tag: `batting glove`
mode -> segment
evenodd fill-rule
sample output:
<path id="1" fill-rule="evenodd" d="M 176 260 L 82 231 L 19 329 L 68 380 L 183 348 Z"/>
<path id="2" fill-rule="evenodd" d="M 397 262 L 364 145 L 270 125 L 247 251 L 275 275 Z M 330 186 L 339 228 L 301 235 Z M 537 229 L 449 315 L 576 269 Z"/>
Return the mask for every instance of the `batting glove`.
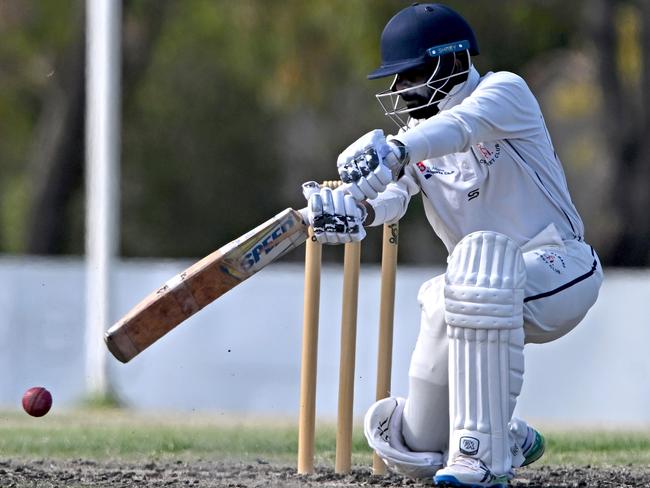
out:
<path id="1" fill-rule="evenodd" d="M 357 201 L 376 198 L 379 193 L 383 192 L 391 181 L 396 180 L 403 166 L 408 163 L 408 153 L 404 145 L 396 140 L 387 140 L 382 129 L 376 129 L 363 136 L 341 153 L 337 160 L 337 166 L 340 178 L 345 184 L 345 190 L 351 194 Z"/>
<path id="2" fill-rule="evenodd" d="M 336 244 L 360 241 L 365 237 L 366 233 L 363 224 L 366 214 L 365 207 L 359 205 L 351 195 L 339 189 L 334 191 L 327 187 L 319 189 L 319 185 L 313 181 L 303 184 L 303 193 L 308 200 L 307 213 L 309 223 L 312 227 L 317 241 L 321 243 Z"/>

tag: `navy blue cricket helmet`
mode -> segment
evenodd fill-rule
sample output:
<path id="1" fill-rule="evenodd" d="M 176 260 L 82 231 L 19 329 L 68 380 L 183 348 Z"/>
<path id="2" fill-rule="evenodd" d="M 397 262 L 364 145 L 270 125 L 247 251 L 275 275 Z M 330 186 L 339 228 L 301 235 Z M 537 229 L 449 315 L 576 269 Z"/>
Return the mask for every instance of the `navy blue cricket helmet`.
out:
<path id="1" fill-rule="evenodd" d="M 421 4 L 415 3 L 396 14 L 385 27 L 381 36 L 381 66 L 368 75 L 368 79 L 375 79 L 393 75 L 427 64 L 434 58 L 445 54 L 462 50 L 467 50 L 470 55 L 479 55 L 479 50 L 477 40 L 471 27 L 462 16 L 447 6 L 440 4 Z"/>

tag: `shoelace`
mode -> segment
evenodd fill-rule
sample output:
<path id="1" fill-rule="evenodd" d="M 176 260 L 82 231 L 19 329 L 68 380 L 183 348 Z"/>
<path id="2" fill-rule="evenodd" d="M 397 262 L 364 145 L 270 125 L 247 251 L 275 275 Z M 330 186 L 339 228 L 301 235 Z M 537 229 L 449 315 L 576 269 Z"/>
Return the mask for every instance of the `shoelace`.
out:
<path id="1" fill-rule="evenodd" d="M 473 470 L 479 470 L 489 471 L 489 470 L 483 461 L 479 459 L 472 458 L 465 456 L 459 456 L 454 460 L 454 464 L 457 464 Z"/>
<path id="2" fill-rule="evenodd" d="M 454 464 L 460 465 L 466 468 L 470 469 L 474 471 L 481 471 L 483 475 L 483 480 L 494 477 L 494 475 L 483 461 L 479 459 L 472 458 L 465 456 L 459 456 L 455 458 Z M 511 470 L 505 475 L 509 481 L 510 480 L 513 479 L 515 474 L 513 470 Z"/>

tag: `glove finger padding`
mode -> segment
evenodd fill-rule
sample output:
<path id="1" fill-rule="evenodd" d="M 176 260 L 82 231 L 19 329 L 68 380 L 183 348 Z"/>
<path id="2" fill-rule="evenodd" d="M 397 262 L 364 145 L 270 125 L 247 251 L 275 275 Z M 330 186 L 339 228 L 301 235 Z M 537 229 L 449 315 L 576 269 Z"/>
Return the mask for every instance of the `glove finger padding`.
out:
<path id="1" fill-rule="evenodd" d="M 327 223 L 327 214 L 324 209 L 324 205 L 323 196 L 320 191 L 310 196 L 308 205 L 309 211 L 308 215 L 310 223 L 314 231 L 314 234 L 319 242 L 323 243 L 327 242 L 327 235 L 325 230 Z"/>
<path id="2" fill-rule="evenodd" d="M 369 175 L 366 179 L 372 188 L 378 193 L 382 191 L 386 188 L 387 184 L 391 182 L 392 178 L 390 170 L 385 166 L 381 166 L 377 171 Z"/>
<path id="3" fill-rule="evenodd" d="M 325 187 L 320 190 L 320 194 L 323 202 L 322 227 L 322 242 L 327 243 L 337 243 L 337 234 L 345 232 L 345 223 L 336 212 L 332 189 Z M 318 234 L 316 227 L 314 232 Z"/>
<path id="4" fill-rule="evenodd" d="M 319 224 L 323 214 L 323 203 L 322 198 L 320 192 L 314 192 L 309 198 L 308 202 L 309 214 L 309 218 L 310 222 L 314 227 Z"/>
<path id="5" fill-rule="evenodd" d="M 349 225 L 348 218 L 345 207 L 345 193 L 338 191 L 333 193 L 329 188 L 325 188 L 331 196 L 332 204 L 332 211 L 334 224 L 327 233 L 327 243 L 344 243 L 351 242 L 350 230 Z"/>
<path id="6" fill-rule="evenodd" d="M 356 183 L 347 183 L 345 184 L 346 190 L 356 201 L 361 201 L 366 199 L 367 198 L 363 191 L 358 187 Z"/>
<path id="7" fill-rule="evenodd" d="M 308 208 L 308 217 L 316 238 L 319 242 L 332 244 L 345 243 L 362 240 L 366 234 L 362 224 L 363 215 L 352 195 L 347 194 L 341 190 L 334 191 L 326 187 L 317 192 L 310 194 Z"/>
<path id="8" fill-rule="evenodd" d="M 373 199 L 377 198 L 378 194 L 377 189 L 376 191 L 370 183 L 369 180 L 365 178 L 362 178 L 356 182 L 356 185 L 367 199 Z M 384 185 L 380 191 L 384 191 L 385 187 Z"/>
<path id="9" fill-rule="evenodd" d="M 337 160 L 337 166 L 341 180 L 354 188 L 350 192 L 356 200 L 373 199 L 386 189 L 387 184 L 393 180 L 393 175 L 398 173 L 402 163 L 397 156 L 391 142 L 386 140 L 383 130 L 376 129 L 363 136 L 341 153 Z"/>
<path id="10" fill-rule="evenodd" d="M 329 214 L 333 214 L 335 210 L 333 195 L 332 189 L 325 187 L 320 190 L 320 194 L 323 202 L 323 212 Z"/>
<path id="11" fill-rule="evenodd" d="M 346 214 L 350 239 L 350 242 L 355 241 L 360 241 L 366 236 L 366 232 L 363 226 L 363 214 L 357 203 L 351 195 L 345 194 L 344 201 Z"/>
<path id="12" fill-rule="evenodd" d="M 365 153 L 370 153 L 369 149 L 373 149 L 380 162 L 391 152 L 382 129 L 376 129 L 364 135 L 345 149 L 339 156 L 337 160 L 337 167 L 340 168 L 358 158 Z M 369 162 L 369 166 L 373 166 L 373 162 Z M 371 170 L 375 170 L 374 166 Z"/>

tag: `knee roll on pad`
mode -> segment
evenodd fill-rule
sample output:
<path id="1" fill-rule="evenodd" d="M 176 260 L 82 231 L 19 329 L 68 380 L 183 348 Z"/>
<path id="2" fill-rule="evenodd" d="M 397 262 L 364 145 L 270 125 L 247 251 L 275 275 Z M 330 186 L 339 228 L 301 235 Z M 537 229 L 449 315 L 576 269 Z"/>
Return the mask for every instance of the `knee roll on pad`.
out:
<path id="1" fill-rule="evenodd" d="M 467 236 L 456 245 L 449 259 L 445 280 L 445 317 L 447 325 L 474 328 L 491 328 L 506 329 L 523 327 L 523 303 L 526 274 L 525 265 L 520 248 L 507 236 L 493 232 L 475 232 Z"/>
<path id="2" fill-rule="evenodd" d="M 450 384 L 450 460 L 461 454 L 483 460 L 494 474 L 504 474 L 510 470 L 512 461 L 509 438 L 508 425 L 522 385 L 524 365 L 523 358 L 523 297 L 526 274 L 522 253 L 518 246 L 507 236 L 493 232 L 475 232 L 462 239 L 451 254 L 445 279 L 445 319 L 448 325 Z"/>
<path id="3" fill-rule="evenodd" d="M 442 453 L 434 452 L 412 452 L 404 443 L 401 428 L 403 411 L 405 403 L 405 398 L 390 397 L 381 400 L 372 405 L 364 417 L 364 433 L 370 446 L 389 468 L 403 475 L 414 478 L 431 478 L 442 466 L 445 461 Z"/>

